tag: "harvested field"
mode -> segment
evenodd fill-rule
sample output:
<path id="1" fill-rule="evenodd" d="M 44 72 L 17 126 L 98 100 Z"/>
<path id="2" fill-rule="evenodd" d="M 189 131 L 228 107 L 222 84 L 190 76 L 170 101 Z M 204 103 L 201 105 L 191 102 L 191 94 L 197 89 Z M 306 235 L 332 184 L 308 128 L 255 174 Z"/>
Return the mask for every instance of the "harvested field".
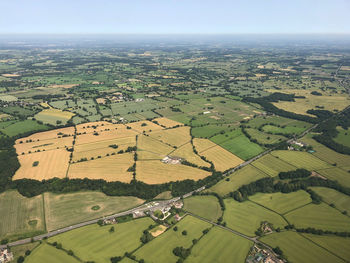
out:
<path id="1" fill-rule="evenodd" d="M 69 127 L 65 128 L 62 128 L 48 131 L 36 133 L 31 135 L 27 137 L 19 138 L 21 139 L 16 140 L 16 144 L 20 143 L 22 140 L 22 142 L 26 142 L 28 140 L 36 141 L 38 140 L 42 141 L 50 139 L 59 138 L 63 136 L 70 135 L 74 135 L 74 127 Z"/>
<path id="2" fill-rule="evenodd" d="M 64 149 L 56 149 L 58 150 L 53 150 L 42 152 L 33 153 L 24 155 L 19 155 L 18 157 L 21 167 L 18 169 L 13 177 L 13 181 L 14 180 L 25 178 L 34 179 L 39 181 L 56 177 L 58 178 L 62 178 L 66 177 L 66 173 L 68 168 L 69 162 L 69 158 L 70 152 Z M 33 166 L 34 162 L 39 162 L 37 166 Z"/>
<path id="3" fill-rule="evenodd" d="M 132 179 L 132 173 L 127 171 L 128 168 L 132 166 L 134 161 L 132 153 L 125 153 L 123 154 L 118 154 L 93 160 L 80 162 L 71 164 L 69 169 L 68 176 L 70 178 L 81 178 L 98 179 L 102 179 L 108 181 L 119 181 L 129 183 Z"/>
<path id="4" fill-rule="evenodd" d="M 164 143 L 169 145 L 178 147 L 190 141 L 191 140 L 190 131 L 190 127 L 178 127 L 180 128 L 175 128 L 171 129 L 161 130 L 148 133 L 150 137 L 154 138 Z"/>
<path id="5" fill-rule="evenodd" d="M 170 154 L 171 156 L 175 156 L 180 157 L 191 163 L 195 164 L 199 166 L 208 167 L 210 167 L 210 163 L 207 162 L 200 158 L 200 156 L 194 153 L 193 148 L 191 143 L 190 142 L 180 147 Z"/>
<path id="6" fill-rule="evenodd" d="M 85 133 L 83 132 L 89 133 L 93 132 L 96 130 L 103 130 L 106 128 L 111 128 L 109 129 L 117 128 L 121 128 L 125 126 L 123 125 L 119 124 L 112 124 L 106 121 L 98 121 L 96 122 L 92 122 L 80 124 L 76 125 L 77 133 Z"/>
<path id="7" fill-rule="evenodd" d="M 155 159 L 160 160 L 162 159 L 173 151 L 174 151 L 174 148 L 161 142 L 154 138 L 147 136 L 143 135 L 139 135 L 138 137 L 137 146 L 138 159 L 141 160 L 150 160 Z"/>
<path id="8" fill-rule="evenodd" d="M 27 154 L 31 152 L 32 153 L 39 151 L 46 151 L 60 149 L 64 149 L 67 147 L 72 147 L 73 145 L 73 137 L 71 136 L 72 137 L 68 137 L 60 138 L 43 140 L 25 143 L 19 143 L 14 146 L 18 154 L 22 154 L 23 153 Z"/>
<path id="9" fill-rule="evenodd" d="M 179 122 L 163 117 L 159 118 L 153 119 L 153 122 L 156 122 L 160 124 L 158 125 L 165 126 L 167 128 L 172 128 L 179 125 L 179 126 L 183 126 L 183 124 Z"/>
<path id="10" fill-rule="evenodd" d="M 156 237 L 160 235 L 165 232 L 165 231 L 167 228 L 167 227 L 163 225 L 160 225 L 156 227 L 151 230 L 150 232 L 153 237 Z"/>
<path id="11" fill-rule="evenodd" d="M 126 126 L 130 127 L 134 130 L 138 132 L 138 133 L 149 132 L 160 130 L 164 129 L 160 126 L 152 122 L 145 120 L 146 121 L 141 121 L 132 123 L 128 123 Z"/>
<path id="12" fill-rule="evenodd" d="M 270 154 L 266 154 L 266 155 L 253 162 L 252 165 L 272 177 L 278 176 L 279 173 L 293 170 L 297 169 L 296 167 Z"/>
<path id="13" fill-rule="evenodd" d="M 122 138 L 127 137 L 134 137 L 138 134 L 135 131 L 126 129 L 127 128 L 119 128 L 117 129 L 94 133 L 90 133 L 78 135 L 76 139 L 76 145 L 91 143 Z"/>
<path id="14" fill-rule="evenodd" d="M 166 164 L 158 160 L 151 160 L 149 161 L 137 161 L 136 170 L 137 177 L 136 175 L 137 180 L 142 181 L 148 184 L 160 184 L 173 181 L 179 181 L 187 179 L 197 180 L 202 179 L 210 175 L 210 173 L 206 171 L 188 166 L 183 165 L 179 164 L 174 165 L 172 164 Z"/>

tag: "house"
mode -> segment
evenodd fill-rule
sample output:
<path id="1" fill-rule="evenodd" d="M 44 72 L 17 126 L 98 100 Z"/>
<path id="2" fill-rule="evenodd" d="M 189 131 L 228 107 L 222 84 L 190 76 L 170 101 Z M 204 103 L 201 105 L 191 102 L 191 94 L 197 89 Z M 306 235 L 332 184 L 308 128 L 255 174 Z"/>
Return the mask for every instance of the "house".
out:
<path id="1" fill-rule="evenodd" d="M 163 163 L 170 164 L 177 164 L 181 163 L 182 158 L 174 156 L 167 156 L 163 158 L 162 161 Z"/>
<path id="2" fill-rule="evenodd" d="M 4 248 L 6 249 L 0 249 L 0 263 L 8 262 L 12 260 L 13 260 L 13 255 L 8 248 Z"/>

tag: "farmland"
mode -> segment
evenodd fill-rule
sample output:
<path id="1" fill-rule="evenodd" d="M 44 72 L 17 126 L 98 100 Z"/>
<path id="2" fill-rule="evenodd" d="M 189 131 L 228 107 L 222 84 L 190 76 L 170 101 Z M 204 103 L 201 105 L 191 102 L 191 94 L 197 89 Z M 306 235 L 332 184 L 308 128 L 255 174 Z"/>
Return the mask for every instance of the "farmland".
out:
<path id="1" fill-rule="evenodd" d="M 75 115 L 72 113 L 63 111 L 55 109 L 46 109 L 35 115 L 35 117 L 36 119 L 43 122 L 44 123 L 55 125 L 59 123 L 61 123 L 66 124 L 68 120 L 69 120 Z"/>
<path id="2" fill-rule="evenodd" d="M 43 244 L 38 247 L 34 249 L 34 250 L 25 262 L 34 263 L 43 263 L 47 262 L 58 263 L 64 262 L 71 263 L 78 263 L 79 261 L 73 257 L 68 255 L 67 254 L 67 253 L 61 250 L 59 250 L 47 244 Z"/>
<path id="3" fill-rule="evenodd" d="M 272 177 L 279 176 L 277 175 L 281 172 L 285 172 L 293 170 L 295 170 L 295 167 L 288 163 L 270 154 L 268 154 L 260 158 L 252 163 L 252 165 L 267 174 Z"/>
<path id="4" fill-rule="evenodd" d="M 313 187 L 312 190 L 313 190 L 322 197 L 323 201 L 330 205 L 332 204 L 338 209 L 343 212 L 343 211 L 347 211 L 348 214 L 350 214 L 350 197 L 333 189 L 326 188 L 322 187 Z"/>
<path id="5" fill-rule="evenodd" d="M 185 199 L 184 206 L 184 210 L 188 211 L 189 212 L 200 216 L 214 222 L 221 216 L 222 212 L 220 206 L 216 197 L 212 196 L 196 196 Z"/>

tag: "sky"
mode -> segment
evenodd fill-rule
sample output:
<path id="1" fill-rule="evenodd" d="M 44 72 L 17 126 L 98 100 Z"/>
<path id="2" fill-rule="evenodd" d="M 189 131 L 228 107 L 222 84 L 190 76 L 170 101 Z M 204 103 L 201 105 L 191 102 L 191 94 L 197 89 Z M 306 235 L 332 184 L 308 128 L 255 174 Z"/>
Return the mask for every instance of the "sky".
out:
<path id="1" fill-rule="evenodd" d="M 350 34 L 350 0 L 0 0 L 0 34 L 31 34 L 35 33 L 40 34 L 282 34 Z"/>

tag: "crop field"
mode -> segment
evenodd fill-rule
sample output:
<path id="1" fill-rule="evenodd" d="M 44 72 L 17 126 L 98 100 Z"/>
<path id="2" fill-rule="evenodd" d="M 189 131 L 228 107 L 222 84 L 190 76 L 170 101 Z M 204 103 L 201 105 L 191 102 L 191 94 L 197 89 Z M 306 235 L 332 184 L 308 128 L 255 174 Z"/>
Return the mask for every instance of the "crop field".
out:
<path id="1" fill-rule="evenodd" d="M 66 127 L 68 128 L 63 128 L 41 132 L 35 133 L 27 137 L 22 138 L 17 140 L 16 142 L 17 144 L 21 142 L 21 140 L 23 144 L 25 142 L 28 140 L 36 141 L 39 140 L 43 141 L 44 140 L 58 138 L 66 136 L 70 136 L 74 135 L 74 128 L 72 127 Z"/>
<path id="2" fill-rule="evenodd" d="M 187 179 L 197 180 L 202 179 L 210 175 L 210 173 L 206 171 L 192 167 L 179 164 L 166 164 L 158 160 L 146 160 L 144 161 L 137 161 L 136 170 L 137 177 L 136 175 L 137 180 L 142 181 L 148 184 L 159 184 L 174 181 L 179 181 Z"/>
<path id="3" fill-rule="evenodd" d="M 329 168 L 331 167 L 329 164 L 306 152 L 292 151 L 282 150 L 279 150 L 271 152 L 272 155 L 298 168 L 303 168 L 311 171 L 314 170 Z"/>
<path id="4" fill-rule="evenodd" d="M 278 227 L 283 228 L 287 223 L 281 216 L 261 206 L 249 201 L 242 202 L 238 202 L 233 199 L 226 199 L 224 200 L 226 207 L 226 209 L 224 213 L 224 217 L 223 221 L 227 223 L 227 227 L 242 233 L 249 236 L 255 236 L 255 232 L 260 226 L 261 222 L 266 221 L 272 224 L 276 228 Z"/>
<path id="5" fill-rule="evenodd" d="M 260 241 L 264 242 L 273 247 L 279 246 L 282 250 L 284 254 L 290 262 L 306 262 L 310 263 L 329 262 L 343 262 L 343 261 L 317 245 L 303 237 L 303 236 L 295 232 L 287 231 L 285 232 L 275 233 L 262 237 Z"/>
<path id="6" fill-rule="evenodd" d="M 43 123 L 47 123 L 52 125 L 56 125 L 58 121 L 59 122 L 62 124 L 66 124 L 68 120 L 70 120 L 74 115 L 73 113 L 56 109 L 46 109 L 35 115 L 35 117 L 36 119 L 43 122 Z"/>
<path id="7" fill-rule="evenodd" d="M 203 237 L 193 248 L 190 255 L 186 261 L 191 262 L 205 263 L 220 262 L 244 262 L 247 255 L 253 243 L 250 241 L 220 228 L 215 227 L 210 230 L 208 234 Z"/>
<path id="8" fill-rule="evenodd" d="M 175 247 L 180 246 L 187 248 L 191 246 L 193 239 L 198 239 L 202 235 L 202 231 L 210 227 L 210 224 L 190 216 L 186 216 L 185 218 L 180 221 L 177 225 L 178 230 L 174 232 L 173 227 L 135 252 L 136 259 L 143 259 L 147 262 L 151 263 L 162 262 L 176 262 L 177 258 L 172 252 Z M 187 231 L 187 235 L 180 234 L 185 230 Z"/>
<path id="9" fill-rule="evenodd" d="M 311 189 L 321 196 L 324 202 L 328 204 L 334 204 L 336 208 L 340 210 L 341 211 L 347 211 L 348 214 L 350 214 L 350 197 L 344 194 L 333 189 L 322 187 L 312 187 Z"/>
<path id="10" fill-rule="evenodd" d="M 135 137 L 137 133 L 137 132 L 134 131 L 129 129 L 123 128 L 116 128 L 118 129 L 104 131 L 102 132 L 97 132 L 82 134 L 77 136 L 76 141 L 76 145 L 86 144 L 91 143 L 116 139 L 119 139 L 125 137 Z"/>
<path id="11" fill-rule="evenodd" d="M 329 179 L 338 181 L 340 183 L 348 187 L 350 187 L 350 174 L 349 172 L 339 168 L 335 167 L 334 168 L 324 169 L 316 171 L 321 175 L 324 176 Z"/>
<path id="12" fill-rule="evenodd" d="M 132 166 L 134 161 L 132 153 L 125 153 L 123 154 L 118 154 L 92 160 L 75 163 L 70 165 L 68 173 L 68 178 L 80 178 L 99 179 L 103 179 L 107 181 L 118 181 L 125 182 L 129 183 L 132 179 L 132 172 L 128 172 L 127 169 Z"/>
<path id="13" fill-rule="evenodd" d="M 183 158 L 187 161 L 196 165 L 206 167 L 210 167 L 210 163 L 207 162 L 200 158 L 200 156 L 194 153 L 193 148 L 191 143 L 190 142 L 186 144 L 181 146 L 174 151 L 169 155 L 174 156 L 175 156 Z"/>
<path id="14" fill-rule="evenodd" d="M 204 156 L 208 160 L 213 162 L 216 170 L 220 171 L 224 171 L 230 168 L 232 168 L 244 162 L 243 160 L 229 152 L 212 142 L 206 139 L 201 139 L 195 138 L 193 141 L 195 147 L 200 155 Z"/>
<path id="15" fill-rule="evenodd" d="M 25 178 L 40 180 L 48 179 L 56 177 L 58 178 L 62 178 L 66 177 L 66 173 L 68 168 L 69 162 L 69 157 L 70 153 L 64 149 L 56 149 L 58 150 L 53 150 L 42 152 L 30 153 L 32 154 L 19 155 L 18 158 L 21 165 L 13 177 L 13 180 Z M 39 163 L 35 166 L 34 162 L 38 162 Z"/>
<path id="16" fill-rule="evenodd" d="M 324 161 L 328 162 L 332 164 L 336 163 L 338 167 L 350 166 L 349 165 L 350 161 L 350 156 L 348 155 L 338 153 L 312 139 L 313 134 L 308 134 L 302 138 L 302 141 L 306 143 L 311 145 L 315 151 L 313 154 L 314 155 Z"/>
<path id="17" fill-rule="evenodd" d="M 190 133 L 190 128 L 188 127 L 180 127 L 178 128 L 177 128 L 162 130 L 146 133 L 147 134 L 151 137 L 156 139 L 164 143 L 169 145 L 178 147 L 190 141 L 191 140 Z"/>
<path id="18" fill-rule="evenodd" d="M 123 256 L 125 252 L 129 252 L 132 251 L 141 245 L 140 238 L 142 234 L 143 230 L 147 229 L 149 225 L 151 225 L 153 221 L 149 218 L 142 218 L 140 219 L 134 220 L 124 223 L 114 225 L 115 231 L 112 233 L 109 232 L 110 226 L 103 226 L 101 227 L 96 224 L 91 225 L 73 230 L 51 238 L 50 237 L 49 242 L 57 242 L 62 244 L 63 248 L 71 249 L 80 258 L 85 261 L 92 261 L 104 263 L 110 263 L 110 257 Z"/>
<path id="19" fill-rule="evenodd" d="M 44 243 L 39 246 L 39 247 L 35 248 L 28 258 L 24 261 L 27 263 L 48 263 L 46 262 L 55 263 L 63 263 L 61 262 L 70 263 L 79 263 L 79 261 L 73 257 L 68 255 L 67 253 L 52 246 Z"/>
<path id="20" fill-rule="evenodd" d="M 160 160 L 162 159 L 173 151 L 174 151 L 174 148 L 159 141 L 158 140 L 148 136 L 143 135 L 139 135 L 138 138 L 137 147 L 138 159 L 141 160 L 155 159 Z"/>
<path id="21" fill-rule="evenodd" d="M 304 234 L 302 235 L 309 239 L 326 249 L 330 251 L 347 262 L 349 261 L 350 257 L 350 250 L 348 249 L 350 246 L 350 238 L 347 238 L 335 236 L 324 236 L 308 234 Z"/>
<path id="22" fill-rule="evenodd" d="M 50 231 L 89 220 L 109 215 L 129 209 L 141 204 L 145 201 L 135 197 L 119 197 L 107 196 L 100 192 L 78 192 L 76 193 L 60 194 L 46 193 L 44 194 L 45 214 L 47 230 Z M 98 206 L 97 210 L 91 209 Z"/>
<path id="23" fill-rule="evenodd" d="M 40 124 L 38 122 L 31 120 L 23 120 L 25 121 L 13 122 L 9 122 L 9 125 L 4 127 L 5 126 L 0 127 L 0 132 L 1 132 L 9 136 L 15 136 L 24 133 L 33 131 L 46 130 L 49 128 L 46 125 Z"/>
<path id="24" fill-rule="evenodd" d="M 340 144 L 344 145 L 348 147 L 350 147 L 350 133 L 349 129 L 345 130 L 343 128 L 339 127 L 337 129 L 339 133 L 338 134 L 336 138 L 334 138 L 334 141 L 338 142 Z"/>
<path id="25" fill-rule="evenodd" d="M 66 137 L 62 138 L 58 138 L 52 139 L 42 140 L 31 142 L 20 143 L 15 145 L 16 151 L 20 154 L 28 154 L 36 152 L 55 150 L 60 149 L 64 149 L 68 147 L 72 147 L 73 143 L 73 137 Z"/>
<path id="26" fill-rule="evenodd" d="M 312 201 L 309 194 L 305 191 L 299 190 L 299 191 L 286 194 L 284 193 L 258 193 L 254 195 L 249 197 L 249 201 L 250 200 L 261 205 L 270 209 L 280 214 L 284 214 L 290 211 L 308 204 Z"/>
<path id="27" fill-rule="evenodd" d="M 16 191 L 11 190 L 0 194 L 0 212 L 1 216 L 0 225 L 0 239 L 7 237 L 11 239 L 13 238 L 24 237 L 31 235 L 39 234 L 45 231 L 45 226 L 43 210 L 43 200 L 41 195 L 31 198 L 27 198 L 21 195 Z"/>
<path id="28" fill-rule="evenodd" d="M 217 198 L 213 196 L 207 195 L 209 196 L 195 196 L 184 199 L 184 207 L 183 209 L 189 212 L 207 219 L 214 222 L 222 215 L 221 207 L 220 206 Z"/>
<path id="29" fill-rule="evenodd" d="M 262 145 L 269 144 L 273 144 L 281 142 L 287 139 L 286 138 L 286 137 L 279 135 L 269 134 L 255 129 L 249 128 L 247 128 L 246 131 L 252 138 L 256 139 L 259 144 L 264 144 Z"/>
<path id="30" fill-rule="evenodd" d="M 172 128 L 176 126 L 183 126 L 183 123 L 172 120 L 167 118 L 161 117 L 162 118 L 157 118 L 153 119 L 153 123 L 154 122 L 160 123 L 158 124 L 167 128 Z"/>
<path id="31" fill-rule="evenodd" d="M 236 171 L 228 176 L 227 178 L 220 181 L 208 190 L 208 191 L 215 192 L 222 196 L 224 196 L 236 190 L 241 186 L 245 184 L 248 184 L 259 179 L 263 178 L 268 176 L 262 172 L 251 165 L 248 165 L 243 168 Z"/>
<path id="32" fill-rule="evenodd" d="M 192 128 L 192 134 L 194 137 L 201 138 L 208 138 L 213 136 L 217 134 L 218 133 L 225 132 L 230 130 L 236 128 L 236 125 L 232 124 L 224 125 L 226 124 L 210 124 L 212 125 L 208 125 L 201 127 L 196 127 Z"/>
<path id="33" fill-rule="evenodd" d="M 320 205 L 310 204 L 285 214 L 285 216 L 290 223 L 294 224 L 297 228 L 301 228 L 314 227 L 315 229 L 319 229 L 335 231 L 348 231 L 350 227 L 350 219 L 337 210 L 324 203 L 318 204 Z"/>
<path id="34" fill-rule="evenodd" d="M 272 177 L 278 176 L 279 173 L 294 170 L 297 168 L 290 164 L 278 158 L 277 158 L 270 154 L 266 154 L 266 155 L 253 162 L 252 165 L 260 170 L 265 173 Z"/>
<path id="35" fill-rule="evenodd" d="M 34 243 L 30 243 L 21 245 L 13 246 L 11 247 L 11 251 L 13 254 L 14 258 L 14 262 L 18 262 L 17 261 L 20 256 L 25 256 L 25 252 L 28 250 L 32 250 L 31 251 L 40 245 L 39 242 L 32 242 Z"/>
<path id="36" fill-rule="evenodd" d="M 132 128 L 134 130 L 138 132 L 138 133 L 149 132 L 160 130 L 164 129 L 160 126 L 152 122 L 148 121 L 138 121 L 140 122 L 136 122 L 127 124 L 127 126 Z"/>

